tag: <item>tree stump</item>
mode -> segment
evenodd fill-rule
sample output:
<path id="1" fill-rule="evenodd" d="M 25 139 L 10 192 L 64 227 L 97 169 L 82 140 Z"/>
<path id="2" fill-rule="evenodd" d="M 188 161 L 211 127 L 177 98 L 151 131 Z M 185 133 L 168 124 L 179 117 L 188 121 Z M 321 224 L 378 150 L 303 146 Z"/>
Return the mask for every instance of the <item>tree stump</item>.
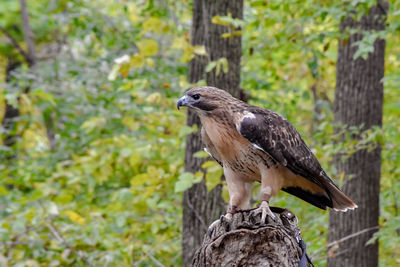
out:
<path id="1" fill-rule="evenodd" d="M 297 225 L 297 218 L 290 211 L 278 208 L 270 207 L 278 219 L 276 222 L 267 216 L 267 223 L 260 223 L 261 215 L 250 217 L 251 210 L 242 211 L 233 215 L 233 220 L 229 223 L 224 221 L 219 223 L 210 234 L 205 235 L 202 246 L 197 250 L 193 258 L 192 266 L 197 267 L 210 266 L 274 266 L 289 267 L 298 266 L 302 255 L 302 250 L 297 241 L 296 236 L 299 232 Z"/>

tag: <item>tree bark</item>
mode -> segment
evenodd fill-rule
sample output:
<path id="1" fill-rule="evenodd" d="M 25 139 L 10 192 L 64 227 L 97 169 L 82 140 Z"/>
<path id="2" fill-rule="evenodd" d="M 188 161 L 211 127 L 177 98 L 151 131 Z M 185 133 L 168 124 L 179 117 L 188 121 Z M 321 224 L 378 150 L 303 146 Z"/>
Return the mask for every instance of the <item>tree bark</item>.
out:
<path id="1" fill-rule="evenodd" d="M 36 50 L 34 42 L 33 35 L 29 22 L 29 17 L 26 2 L 26 0 L 20 0 L 21 16 L 24 40 L 27 45 L 27 53 L 21 48 L 13 37 L 2 27 L 0 28 L 6 35 L 10 40 L 14 46 L 21 54 L 25 59 L 30 67 L 34 66 L 36 62 Z M 6 102 L 6 109 L 4 118 L 2 124 L 7 133 L 3 141 L 5 146 L 12 147 L 16 142 L 16 136 L 12 133 L 10 133 L 14 127 L 15 121 L 19 115 L 19 110 Z M 11 79 L 12 71 L 17 68 L 20 64 L 20 62 L 16 62 L 9 56 L 9 62 L 7 66 L 6 81 L 8 83 Z M 8 159 L 11 159 L 15 157 L 15 155 L 9 154 L 5 157 Z M 25 90 L 26 93 L 30 91 L 28 86 Z"/>
<path id="2" fill-rule="evenodd" d="M 225 26 L 217 25 L 211 23 L 212 17 L 217 15 L 224 16 L 231 14 L 233 18 L 243 18 L 243 0 L 221 0 L 217 1 L 205 0 L 195 0 L 193 4 L 192 45 L 205 45 L 208 56 L 196 56 L 190 63 L 190 82 L 195 83 L 202 79 L 206 80 L 208 85 L 217 87 L 228 90 L 232 95 L 243 98 L 245 95 L 240 88 L 240 68 L 241 46 L 241 37 L 237 36 L 225 39 L 221 38 L 221 34 L 229 31 L 229 27 Z M 183 207 L 183 228 L 182 243 L 183 265 L 190 266 L 194 252 L 201 244 L 203 235 L 207 230 L 209 224 L 225 212 L 225 204 L 221 196 L 222 187 L 218 186 L 209 193 L 203 181 L 193 186 L 184 192 Z M 201 166 L 204 161 L 204 159 L 194 158 L 193 154 L 201 150 L 203 146 L 200 135 L 200 131 L 201 127 L 199 118 L 195 114 L 189 110 L 188 112 L 187 125 L 191 126 L 198 125 L 198 131 L 189 135 L 186 142 L 185 165 L 185 171 L 194 172 L 201 170 Z M 227 58 L 229 69 L 227 73 L 220 72 L 217 76 L 214 70 L 207 74 L 204 70 L 210 61 L 215 61 L 223 57 Z"/>
<path id="3" fill-rule="evenodd" d="M 358 204 L 358 209 L 345 213 L 330 211 L 328 242 L 334 242 L 344 237 L 368 228 L 375 229 L 349 239 L 328 251 L 328 266 L 362 266 L 366 267 L 378 266 L 378 242 L 366 246 L 367 241 L 372 237 L 378 225 L 379 211 L 379 194 L 381 159 L 381 149 L 379 145 L 373 151 L 369 152 L 365 149 L 358 151 L 344 162 L 340 158 L 340 154 L 335 158 L 334 163 L 339 173 L 344 173 L 347 177 L 351 174 L 352 178 L 345 181 L 343 188 L 344 193 Z M 374 44 L 374 50 L 366 60 L 359 58 L 354 61 L 353 57 L 358 48 L 354 44 L 363 38 L 361 33 L 351 34 L 348 40 L 339 42 L 337 69 L 337 80 L 335 98 L 335 122 L 347 126 L 363 126 L 363 131 L 375 126 L 382 127 L 383 91 L 383 85 L 381 81 L 384 75 L 385 40 L 377 39 Z M 359 30 L 368 32 L 373 31 L 381 31 L 385 29 L 385 19 L 387 6 L 379 1 L 377 6 L 371 8 L 369 15 L 364 15 L 360 21 L 355 21 L 348 16 L 340 25 L 341 32 L 345 32 L 346 28 Z M 335 129 L 338 133 L 339 126 Z"/>
<path id="4" fill-rule="evenodd" d="M 24 39 L 27 45 L 28 50 L 27 53 L 27 60 L 29 65 L 32 66 L 36 63 L 36 51 L 35 44 L 33 39 L 33 35 L 29 22 L 29 17 L 27 9 L 26 0 L 20 0 L 21 14 L 22 23 Z"/>
<path id="5" fill-rule="evenodd" d="M 281 214 L 276 213 L 278 221 L 269 220 L 267 224 L 259 224 L 260 216 L 254 219 L 249 215 L 249 211 L 245 211 L 234 214 L 232 223 L 221 222 L 210 236 L 205 235 L 202 246 L 197 250 L 193 260 L 193 267 L 216 266 L 274 266 L 289 267 L 298 266 L 303 252 L 297 242 L 296 236 L 300 230 L 297 227 L 295 217 L 289 219 Z"/>

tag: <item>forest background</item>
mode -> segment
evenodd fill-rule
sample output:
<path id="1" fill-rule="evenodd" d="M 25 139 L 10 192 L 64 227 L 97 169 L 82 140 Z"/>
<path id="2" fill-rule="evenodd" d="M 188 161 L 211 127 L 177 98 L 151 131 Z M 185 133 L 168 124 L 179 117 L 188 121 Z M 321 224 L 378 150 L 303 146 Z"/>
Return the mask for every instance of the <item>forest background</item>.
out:
<path id="1" fill-rule="evenodd" d="M 192 19 L 192 1 L 154 0 L 150 1 L 74 0 L 26 0 L 35 53 L 33 58 L 29 53 L 31 46 L 24 35 L 20 1 L 1 0 L 0 12 L 0 135 L 0 266 L 175 266 L 181 262 L 182 192 L 203 179 L 203 173 L 184 173 L 185 136 L 196 130 L 186 126 L 186 113 L 176 110 L 176 100 L 192 85 L 188 81 L 188 62 L 196 55 L 206 55 L 205 47 L 189 45 Z M 390 0 L 386 31 L 367 35 L 359 42 L 356 57 L 366 58 L 373 50 L 373 44 L 377 37 L 386 37 L 384 119 L 382 127 L 364 132 L 361 140 L 346 139 L 343 143 L 334 138 L 333 111 L 336 65 L 340 22 L 350 7 L 363 15 L 376 1 L 265 1 L 247 0 L 244 5 L 244 20 L 232 19 L 229 15 L 213 18 L 213 23 L 232 26 L 232 34 L 242 35 L 242 62 L 241 85 L 250 96 L 250 103 L 271 109 L 285 116 L 295 125 L 329 174 L 341 185 L 346 174 L 336 171 L 330 163 L 334 155 L 340 152 L 349 155 L 374 143 L 382 145 L 380 229 L 375 238 L 379 238 L 381 266 L 397 266 L 400 258 L 400 208 L 400 152 L 400 89 L 400 2 Z M 299 218 L 302 235 L 317 267 L 326 263 L 326 237 L 328 229 L 328 212 L 323 212 L 283 192 L 272 201 L 272 205 L 290 208 Z M 214 161 L 207 161 L 203 167 L 207 170 L 206 183 L 209 190 L 220 184 L 222 171 Z M 208 64 L 207 71 L 228 72 L 227 63 L 222 59 Z M 19 110 L 11 124 L 5 123 L 6 110 Z M 227 191 L 224 183 L 223 196 L 227 201 Z"/>

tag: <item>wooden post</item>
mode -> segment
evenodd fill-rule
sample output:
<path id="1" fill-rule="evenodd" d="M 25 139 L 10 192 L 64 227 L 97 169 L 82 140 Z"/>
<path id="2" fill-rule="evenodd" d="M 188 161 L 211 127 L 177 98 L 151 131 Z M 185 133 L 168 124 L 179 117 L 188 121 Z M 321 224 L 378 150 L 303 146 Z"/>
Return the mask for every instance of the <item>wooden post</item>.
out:
<path id="1" fill-rule="evenodd" d="M 232 221 L 229 223 L 224 221 L 217 226 L 212 233 L 205 235 L 202 246 L 195 253 L 192 264 L 193 267 L 216 266 L 274 266 L 289 267 L 298 266 L 302 255 L 302 250 L 298 243 L 296 236 L 299 232 L 297 225 L 297 220 L 293 213 L 287 211 L 280 213 L 275 213 L 278 208 L 271 208 L 279 219 L 276 222 L 267 217 L 268 222 L 260 224 L 260 214 L 254 218 L 250 216 L 250 210 L 244 211 L 234 214 Z M 292 220 L 287 218 L 293 216 Z"/>

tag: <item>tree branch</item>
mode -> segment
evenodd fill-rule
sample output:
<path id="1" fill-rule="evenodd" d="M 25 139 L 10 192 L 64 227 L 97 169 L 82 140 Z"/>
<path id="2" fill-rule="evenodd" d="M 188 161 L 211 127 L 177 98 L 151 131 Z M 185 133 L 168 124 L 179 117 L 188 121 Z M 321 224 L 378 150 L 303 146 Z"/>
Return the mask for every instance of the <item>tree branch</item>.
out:
<path id="1" fill-rule="evenodd" d="M 145 253 L 157 266 L 161 267 L 165 267 L 165 265 L 164 265 L 159 261 L 150 253 L 145 252 Z"/>
<path id="2" fill-rule="evenodd" d="M 206 231 L 208 230 L 207 224 L 204 221 L 198 212 L 193 206 L 189 197 L 187 200 L 187 203 L 189 207 L 194 213 L 196 217 L 200 222 L 202 226 L 203 226 Z"/>
<path id="3" fill-rule="evenodd" d="M 4 34 L 11 42 L 13 45 L 20 53 L 25 59 L 28 63 L 28 55 L 22 48 L 18 43 L 17 41 L 4 27 L 0 26 L 0 29 Z"/>
<path id="4" fill-rule="evenodd" d="M 319 249 L 314 252 L 311 256 L 311 260 L 316 260 L 317 258 L 316 256 L 322 251 L 325 249 L 329 250 L 336 247 L 341 243 L 347 240 L 363 234 L 370 231 L 379 229 L 379 226 L 375 226 L 373 227 L 367 228 L 359 231 L 355 233 L 348 235 L 338 240 L 328 243 L 326 246 Z"/>
<path id="5" fill-rule="evenodd" d="M 67 248 L 70 250 L 79 258 L 84 262 L 85 262 L 86 266 L 92 266 L 86 257 L 79 252 L 81 251 L 77 251 L 72 248 L 66 241 L 65 239 L 61 234 L 51 223 L 52 222 L 47 222 L 46 225 L 49 230 L 54 237 Z"/>

